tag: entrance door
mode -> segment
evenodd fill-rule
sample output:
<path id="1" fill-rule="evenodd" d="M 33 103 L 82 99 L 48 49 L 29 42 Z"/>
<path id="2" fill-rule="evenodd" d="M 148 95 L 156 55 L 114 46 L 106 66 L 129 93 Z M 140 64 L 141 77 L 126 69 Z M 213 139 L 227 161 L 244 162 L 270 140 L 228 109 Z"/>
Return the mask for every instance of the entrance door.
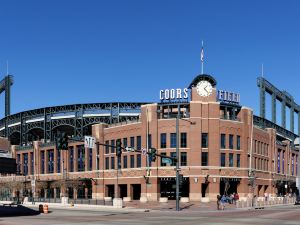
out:
<path id="1" fill-rule="evenodd" d="M 119 185 L 120 197 L 121 198 L 127 197 L 127 184 L 121 184 L 123 185 Z"/>
<path id="2" fill-rule="evenodd" d="M 141 185 L 139 184 L 133 184 L 131 185 L 132 189 L 132 199 L 135 200 L 140 200 L 141 192 Z"/>
<path id="3" fill-rule="evenodd" d="M 111 197 L 114 198 L 114 185 L 106 185 L 107 197 Z"/>

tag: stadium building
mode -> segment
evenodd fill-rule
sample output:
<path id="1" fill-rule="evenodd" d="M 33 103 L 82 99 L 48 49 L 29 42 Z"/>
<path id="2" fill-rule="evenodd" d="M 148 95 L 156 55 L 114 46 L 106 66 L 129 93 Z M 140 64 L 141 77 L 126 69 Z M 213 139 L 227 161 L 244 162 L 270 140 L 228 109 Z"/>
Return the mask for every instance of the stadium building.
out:
<path id="1" fill-rule="evenodd" d="M 67 197 L 71 199 L 103 199 L 107 197 L 118 197 L 128 200 L 158 201 L 162 197 L 175 200 L 175 188 L 176 178 L 175 161 L 157 156 L 155 161 L 151 162 L 146 153 L 147 149 L 155 148 L 159 155 L 175 158 L 177 144 L 179 149 L 179 162 L 181 178 L 180 197 L 188 197 L 190 201 L 204 201 L 215 200 L 217 195 L 238 192 L 241 198 L 253 195 L 262 196 L 266 193 L 280 195 L 296 192 L 296 177 L 298 173 L 299 146 L 296 141 L 298 137 L 293 131 L 285 129 L 285 118 L 282 126 L 276 125 L 276 115 L 272 122 L 265 118 L 265 93 L 271 93 L 278 100 L 284 102 L 283 106 L 292 107 L 297 114 L 298 106 L 286 92 L 281 92 L 262 77 L 258 78 L 261 104 L 261 115 L 256 117 L 251 109 L 240 105 L 240 94 L 217 89 L 217 81 L 210 75 L 200 74 L 185 88 L 164 89 L 159 92 L 160 100 L 156 103 L 102 103 L 69 105 L 43 108 L 6 116 L 0 123 L 0 133 L 11 141 L 13 154 L 17 163 L 17 171 L 22 175 L 12 176 L 2 176 L 1 181 L 19 180 L 28 184 L 19 191 L 37 197 L 56 198 Z M 65 131 L 70 137 L 68 150 L 58 150 L 55 141 L 56 134 Z M 93 148 L 85 148 L 82 139 L 86 134 L 95 137 L 97 142 L 107 145 L 97 145 Z M 116 141 L 121 141 L 123 147 L 132 147 L 123 152 L 119 158 L 116 154 Z M 132 152 L 133 148 L 140 152 Z M 75 141 L 78 137 L 82 141 Z"/>

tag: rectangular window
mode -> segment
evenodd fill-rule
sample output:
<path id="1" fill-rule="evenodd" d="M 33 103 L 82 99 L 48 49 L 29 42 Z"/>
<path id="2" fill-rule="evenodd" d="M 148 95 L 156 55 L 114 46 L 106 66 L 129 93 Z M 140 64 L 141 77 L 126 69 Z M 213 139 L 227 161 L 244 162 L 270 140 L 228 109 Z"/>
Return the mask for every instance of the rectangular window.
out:
<path id="1" fill-rule="evenodd" d="M 292 163 L 291 161 L 292 165 L 292 176 L 294 176 L 294 155 L 292 155 Z"/>
<path id="2" fill-rule="evenodd" d="M 285 167 L 284 165 L 285 161 L 284 163 L 285 159 L 285 153 L 286 152 L 282 151 L 282 173 L 285 173 Z"/>
<path id="3" fill-rule="evenodd" d="M 176 133 L 171 133 L 170 138 L 170 147 L 172 148 L 176 148 Z"/>
<path id="4" fill-rule="evenodd" d="M 21 165 L 20 158 L 20 154 L 18 154 L 17 157 L 17 163 L 16 161 L 17 165 L 17 174 L 20 174 L 21 170 Z"/>
<path id="5" fill-rule="evenodd" d="M 115 140 L 111 140 L 111 153 L 115 153 Z"/>
<path id="6" fill-rule="evenodd" d="M 48 155 L 48 173 L 54 173 L 54 150 L 49 150 L 51 151 L 47 151 Z"/>
<path id="7" fill-rule="evenodd" d="M 83 145 L 79 145 L 81 146 L 77 146 L 78 158 L 77 162 L 78 164 L 78 172 L 85 171 L 85 149 Z"/>
<path id="8" fill-rule="evenodd" d="M 201 166 L 208 166 L 208 152 L 202 152 L 201 155 Z"/>
<path id="9" fill-rule="evenodd" d="M 105 160 L 105 169 L 108 170 L 109 170 L 109 157 L 106 157 Z"/>
<path id="10" fill-rule="evenodd" d="M 141 154 L 137 154 L 137 168 L 141 168 Z"/>
<path id="11" fill-rule="evenodd" d="M 61 157 L 60 150 L 57 149 L 56 152 L 57 150 L 57 173 L 60 173 L 61 171 Z"/>
<path id="12" fill-rule="evenodd" d="M 226 134 L 221 134 L 221 149 L 226 149 Z"/>
<path id="13" fill-rule="evenodd" d="M 234 162 L 233 157 L 233 153 L 229 153 L 229 167 L 233 167 Z"/>
<path id="14" fill-rule="evenodd" d="M 109 146 L 109 141 L 107 141 L 109 140 L 105 141 L 106 146 L 105 147 L 105 154 L 109 154 L 109 148 L 108 144 Z"/>
<path id="15" fill-rule="evenodd" d="M 115 157 L 111 157 L 111 169 L 115 169 Z"/>
<path id="16" fill-rule="evenodd" d="M 202 133 L 202 137 L 201 139 L 202 143 L 201 141 L 201 147 L 204 148 L 208 148 L 208 133 Z"/>
<path id="17" fill-rule="evenodd" d="M 130 155 L 130 168 L 135 168 L 135 166 L 134 155 Z"/>
<path id="18" fill-rule="evenodd" d="M 42 151 L 40 152 L 41 158 L 41 174 L 44 174 L 45 172 L 45 158 L 44 151 Z"/>
<path id="19" fill-rule="evenodd" d="M 161 157 L 161 167 L 165 167 L 166 165 L 167 164 L 162 162 L 163 157 Z M 166 152 L 164 152 L 160 154 L 163 156 L 166 156 Z"/>
<path id="20" fill-rule="evenodd" d="M 74 172 L 74 149 L 75 148 L 71 147 L 69 149 L 69 163 L 70 167 L 69 168 L 69 172 Z"/>
<path id="21" fill-rule="evenodd" d="M 148 148 L 151 148 L 152 146 L 152 138 L 151 134 L 148 134 Z"/>
<path id="22" fill-rule="evenodd" d="M 234 138 L 232 134 L 230 134 L 229 137 L 229 149 L 233 149 L 233 138 Z"/>
<path id="23" fill-rule="evenodd" d="M 24 153 L 26 154 L 23 154 L 24 159 L 24 163 L 23 166 L 24 164 L 23 170 L 24 168 L 23 173 L 25 175 L 29 174 L 28 173 L 28 153 Z"/>
<path id="24" fill-rule="evenodd" d="M 237 162 L 236 167 L 238 167 L 239 169 L 240 165 L 240 154 L 235 155 L 237 156 L 237 159 L 236 164 Z"/>
<path id="25" fill-rule="evenodd" d="M 278 149 L 277 158 L 277 173 L 280 173 L 280 152 Z"/>
<path id="26" fill-rule="evenodd" d="M 93 155 L 92 152 L 93 154 L 93 149 L 91 148 L 89 148 L 89 171 L 92 171 L 92 165 L 93 159 Z"/>
<path id="27" fill-rule="evenodd" d="M 226 154 L 225 153 L 221 153 L 221 161 L 220 159 L 221 163 L 221 167 L 225 167 L 226 165 Z"/>
<path id="28" fill-rule="evenodd" d="M 117 163 L 117 168 L 120 169 L 121 169 L 121 157 L 116 157 Z"/>
<path id="29" fill-rule="evenodd" d="M 130 137 L 130 147 L 134 148 L 135 146 L 135 142 L 134 137 Z"/>
<path id="30" fill-rule="evenodd" d="M 34 155 L 32 151 L 30 154 L 31 162 L 30 166 L 31 164 L 31 175 L 35 174 L 34 173 Z"/>
<path id="31" fill-rule="evenodd" d="M 187 146 L 187 133 L 181 133 L 180 136 L 181 134 L 180 139 L 180 147 L 182 148 L 186 148 Z"/>
<path id="32" fill-rule="evenodd" d="M 241 148 L 240 143 L 240 137 L 241 136 L 237 135 L 237 144 L 236 149 L 239 150 L 240 150 L 240 146 Z"/>
<path id="33" fill-rule="evenodd" d="M 166 148 L 166 139 L 167 141 L 166 137 L 166 133 L 161 133 L 160 137 L 161 141 L 161 143 L 160 147 L 162 148 Z"/>
<path id="34" fill-rule="evenodd" d="M 180 165 L 183 166 L 187 166 L 187 153 L 185 152 L 181 152 L 180 155 Z"/>
<path id="35" fill-rule="evenodd" d="M 137 150 L 141 150 L 141 136 L 137 136 Z"/>
<path id="36" fill-rule="evenodd" d="M 176 152 L 171 152 L 170 155 L 172 158 L 176 158 Z M 172 162 L 171 166 L 176 166 L 176 163 L 173 159 Z"/>
<path id="37" fill-rule="evenodd" d="M 126 169 L 127 167 L 127 162 L 128 158 L 127 160 L 127 155 L 124 155 L 123 158 L 123 168 Z"/>
<path id="38" fill-rule="evenodd" d="M 124 148 L 128 147 L 127 142 L 127 138 L 123 138 L 123 144 Z"/>

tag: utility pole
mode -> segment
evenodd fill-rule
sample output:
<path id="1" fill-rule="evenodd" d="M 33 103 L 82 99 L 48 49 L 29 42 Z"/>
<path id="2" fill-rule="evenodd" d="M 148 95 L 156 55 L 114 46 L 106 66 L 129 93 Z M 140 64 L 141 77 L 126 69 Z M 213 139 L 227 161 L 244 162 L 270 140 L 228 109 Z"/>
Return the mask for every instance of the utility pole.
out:
<path id="1" fill-rule="evenodd" d="M 176 163 L 176 211 L 180 211 L 179 202 L 179 124 L 180 108 L 178 104 L 178 110 L 176 120 L 176 160 L 177 158 Z"/>

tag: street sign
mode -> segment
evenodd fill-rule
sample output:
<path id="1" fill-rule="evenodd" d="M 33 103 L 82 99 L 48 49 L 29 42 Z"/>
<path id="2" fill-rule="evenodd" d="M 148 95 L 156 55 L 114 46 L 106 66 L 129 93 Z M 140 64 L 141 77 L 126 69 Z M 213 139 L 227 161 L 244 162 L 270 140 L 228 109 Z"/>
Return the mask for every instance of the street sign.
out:
<path id="1" fill-rule="evenodd" d="M 172 164 L 172 159 L 168 158 L 166 158 L 162 157 L 162 163 L 168 164 Z"/>
<path id="2" fill-rule="evenodd" d="M 142 155 L 147 155 L 147 150 L 144 148 L 143 147 L 141 153 L 142 151 Z"/>
<path id="3" fill-rule="evenodd" d="M 88 148 L 94 148 L 95 146 L 96 138 L 91 136 L 86 136 L 84 137 L 85 147 Z"/>
<path id="4" fill-rule="evenodd" d="M 131 147 L 126 147 L 125 149 L 129 152 L 135 152 L 135 149 Z"/>

